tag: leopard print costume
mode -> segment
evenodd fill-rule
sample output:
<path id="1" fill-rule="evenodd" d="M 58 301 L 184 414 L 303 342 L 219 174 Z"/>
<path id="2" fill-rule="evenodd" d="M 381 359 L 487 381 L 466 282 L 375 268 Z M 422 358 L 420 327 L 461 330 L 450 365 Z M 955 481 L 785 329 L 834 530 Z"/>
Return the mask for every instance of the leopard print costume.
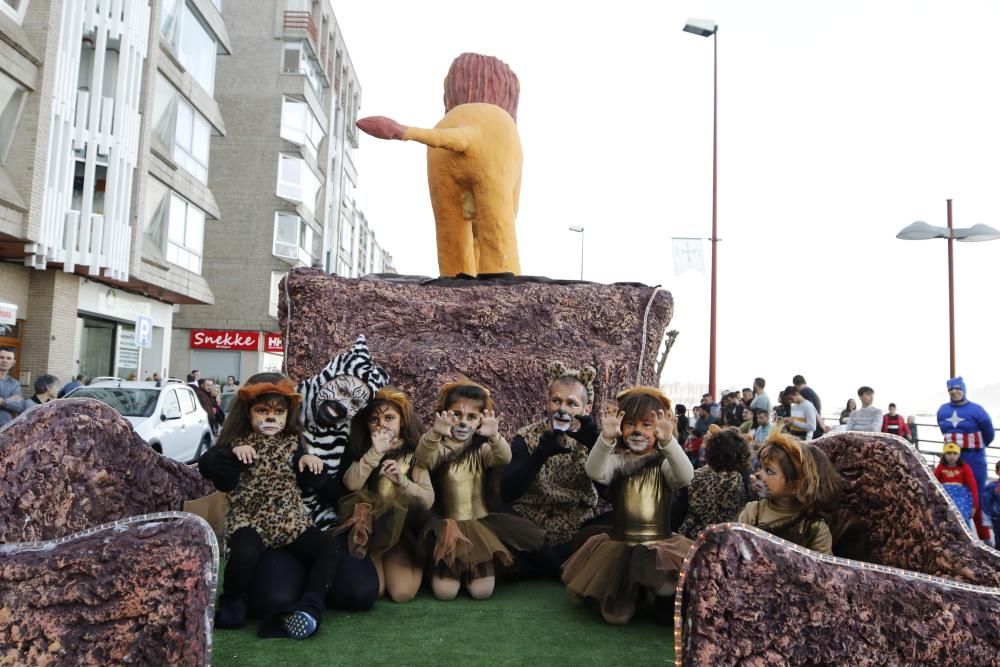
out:
<path id="1" fill-rule="evenodd" d="M 293 458 L 299 445 L 295 435 L 279 434 L 271 437 L 255 433 L 234 441 L 231 446 L 251 445 L 258 455 L 253 464 L 241 472 L 237 486 L 228 494 L 229 506 L 226 523 L 226 543 L 235 531 L 244 527 L 251 527 L 256 530 L 267 547 L 276 548 L 288 545 L 312 525 L 293 468 Z"/>
<path id="2" fill-rule="evenodd" d="M 734 521 L 746 504 L 753 499 L 746 495 L 745 478 L 739 471 L 714 471 L 708 465 L 695 470 L 693 478 L 688 488 L 688 512 L 678 532 L 694 540 L 702 530 L 709 525 Z"/>
<path id="3" fill-rule="evenodd" d="M 571 448 L 571 453 L 551 456 L 541 468 L 536 479 L 525 493 L 511 504 L 517 514 L 532 521 L 546 531 L 546 542 L 551 545 L 564 544 L 572 541 L 582 523 L 595 516 L 599 498 L 593 483 L 586 473 L 584 468 L 589 452 L 585 446 L 560 432 L 559 441 L 560 447 Z M 532 453 L 537 448 L 541 435 L 550 428 L 547 419 L 524 427 L 517 432 Z"/>

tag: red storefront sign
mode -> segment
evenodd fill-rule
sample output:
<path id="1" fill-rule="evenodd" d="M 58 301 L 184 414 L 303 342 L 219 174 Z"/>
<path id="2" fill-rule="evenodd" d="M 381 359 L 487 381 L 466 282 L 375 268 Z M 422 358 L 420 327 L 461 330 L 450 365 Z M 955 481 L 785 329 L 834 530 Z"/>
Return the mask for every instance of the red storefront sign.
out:
<path id="1" fill-rule="evenodd" d="M 269 353 L 284 354 L 282 334 L 278 333 L 270 333 L 268 332 L 264 334 L 264 350 Z"/>
<path id="2" fill-rule="evenodd" d="M 190 346 L 194 349 L 257 351 L 259 347 L 260 334 L 256 332 L 209 330 L 192 330 L 190 336 Z"/>

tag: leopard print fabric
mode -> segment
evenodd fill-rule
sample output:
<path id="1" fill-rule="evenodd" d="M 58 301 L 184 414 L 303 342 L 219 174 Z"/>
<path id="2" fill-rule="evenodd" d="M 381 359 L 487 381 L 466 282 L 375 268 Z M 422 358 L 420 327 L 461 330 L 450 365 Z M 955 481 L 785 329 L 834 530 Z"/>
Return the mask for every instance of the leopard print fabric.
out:
<path id="1" fill-rule="evenodd" d="M 688 512 L 678 532 L 694 540 L 702 530 L 709 525 L 734 521 L 744 507 L 752 498 L 747 497 L 743 475 L 736 471 L 728 471 L 716 472 L 706 465 L 695 470 L 694 476 L 688 488 Z"/>
<path id="2" fill-rule="evenodd" d="M 536 479 L 525 493 L 512 504 L 514 511 L 519 515 L 532 521 L 546 531 L 546 542 L 551 545 L 564 544 L 572 541 L 582 523 L 594 516 L 598 503 L 598 494 L 591 479 L 587 475 L 584 468 L 589 452 L 586 447 L 563 434 L 559 434 L 559 446 L 572 449 L 571 453 L 552 456 L 542 466 Z M 540 421 L 522 428 L 517 433 L 525 442 L 530 452 L 534 452 L 541 436 L 549 427 L 547 421 Z"/>
<path id="3" fill-rule="evenodd" d="M 272 548 L 282 547 L 292 542 L 312 524 L 298 485 L 292 461 L 298 446 L 297 436 L 281 434 L 269 437 L 256 433 L 233 442 L 231 446 L 250 445 L 256 450 L 257 457 L 247 469 L 241 472 L 238 484 L 229 494 L 229 506 L 226 525 L 226 542 L 238 528 L 251 527 L 257 531 L 266 546 Z"/>

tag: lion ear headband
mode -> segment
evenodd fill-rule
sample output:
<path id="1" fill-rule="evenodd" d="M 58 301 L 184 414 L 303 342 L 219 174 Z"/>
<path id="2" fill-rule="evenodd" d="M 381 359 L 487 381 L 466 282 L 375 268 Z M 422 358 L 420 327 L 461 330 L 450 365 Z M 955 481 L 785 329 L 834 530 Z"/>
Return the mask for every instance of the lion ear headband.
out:
<path id="1" fill-rule="evenodd" d="M 620 401 L 629 396 L 636 394 L 641 394 L 652 397 L 657 400 L 663 405 L 665 410 L 671 410 L 672 405 L 670 399 L 664 394 L 658 390 L 651 387 L 637 386 L 619 392 L 616 396 L 616 401 Z"/>
<path id="2" fill-rule="evenodd" d="M 288 398 L 293 408 L 298 405 L 302 398 L 302 394 L 295 392 L 296 386 L 290 379 L 286 378 L 274 383 L 259 383 L 243 386 L 238 392 L 238 400 L 250 403 L 254 402 L 259 396 L 270 394 L 274 394 L 284 396 Z"/>
<path id="3" fill-rule="evenodd" d="M 375 398 L 393 403 L 403 410 L 404 414 L 409 410 L 410 405 L 408 400 L 404 393 L 393 388 L 386 387 L 381 389 L 376 393 Z"/>

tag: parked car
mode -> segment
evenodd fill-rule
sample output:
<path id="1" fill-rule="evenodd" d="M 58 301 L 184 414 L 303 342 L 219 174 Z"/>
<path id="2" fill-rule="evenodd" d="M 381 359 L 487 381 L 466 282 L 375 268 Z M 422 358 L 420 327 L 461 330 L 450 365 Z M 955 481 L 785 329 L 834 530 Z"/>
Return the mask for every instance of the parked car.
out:
<path id="1" fill-rule="evenodd" d="M 195 461 L 212 443 L 212 434 L 207 413 L 201 406 L 191 387 L 179 382 L 167 382 L 161 387 L 156 387 L 155 383 L 101 378 L 71 391 L 65 398 L 93 398 L 110 406 L 131 422 L 137 434 L 156 451 L 170 458 L 183 462 Z"/>

